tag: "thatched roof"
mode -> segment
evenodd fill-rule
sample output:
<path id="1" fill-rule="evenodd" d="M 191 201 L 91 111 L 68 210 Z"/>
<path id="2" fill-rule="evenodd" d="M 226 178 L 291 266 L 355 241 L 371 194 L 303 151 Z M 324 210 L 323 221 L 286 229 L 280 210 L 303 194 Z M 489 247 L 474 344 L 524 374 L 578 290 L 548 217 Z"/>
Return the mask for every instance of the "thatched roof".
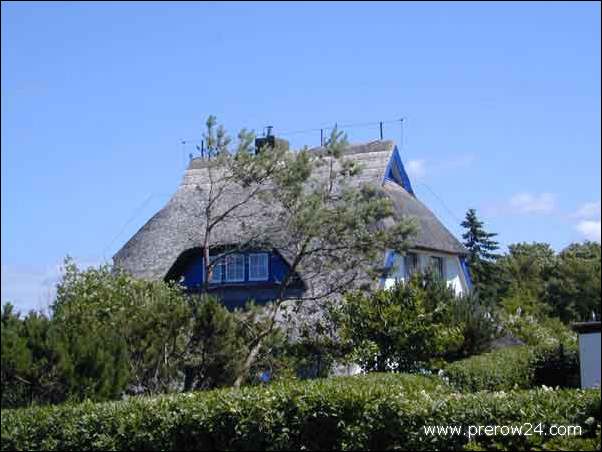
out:
<path id="1" fill-rule="evenodd" d="M 215 176 L 205 160 L 193 159 L 184 175 L 181 185 L 168 203 L 147 222 L 114 256 L 115 265 L 125 270 L 134 276 L 145 279 L 163 279 L 182 253 L 189 249 L 203 245 L 200 241 L 204 224 L 200 213 L 204 206 L 200 193 L 209 189 L 210 178 Z M 393 202 L 397 216 L 416 218 L 420 228 L 415 240 L 415 247 L 440 251 L 453 254 L 463 254 L 465 250 L 455 237 L 448 231 L 429 209 L 404 188 L 393 182 L 383 180 L 396 149 L 392 141 L 375 141 L 366 144 L 349 146 L 345 151 L 346 157 L 354 160 L 361 164 L 363 169 L 356 182 L 381 186 Z M 254 201 L 237 212 L 237 220 L 224 223 L 214 235 L 212 246 L 235 244 L 248 239 L 246 231 L 239 225 L 252 214 L 255 218 L 270 215 L 269 209 Z M 238 187 L 232 187 L 225 202 L 227 204 L 244 196 L 244 192 Z M 311 151 L 319 154 L 324 150 L 317 148 Z M 315 178 L 320 178 L 320 170 L 316 170 Z M 281 249 L 282 254 L 286 259 L 286 251 Z"/>
<path id="2" fill-rule="evenodd" d="M 392 202 L 397 215 L 400 217 L 413 218 L 417 220 L 419 227 L 418 233 L 414 239 L 413 248 L 438 251 L 453 254 L 465 254 L 467 250 L 424 204 L 396 183 L 389 181 L 385 181 L 383 188 L 388 195 Z"/>

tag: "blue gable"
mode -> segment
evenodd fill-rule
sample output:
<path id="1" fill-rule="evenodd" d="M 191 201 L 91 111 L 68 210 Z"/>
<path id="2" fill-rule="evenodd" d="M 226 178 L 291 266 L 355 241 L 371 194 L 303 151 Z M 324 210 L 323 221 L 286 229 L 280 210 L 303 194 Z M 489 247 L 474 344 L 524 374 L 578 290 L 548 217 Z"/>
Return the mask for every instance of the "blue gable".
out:
<path id="1" fill-rule="evenodd" d="M 406 172 L 397 146 L 395 146 L 385 172 L 384 180 L 388 180 L 396 183 L 403 187 L 407 192 L 414 196 L 415 196 L 409 177 Z"/>
<path id="2" fill-rule="evenodd" d="M 470 272 L 469 265 L 465 257 L 460 255 L 460 259 L 459 257 L 461 267 L 464 274 L 468 289 L 472 289 L 473 285 L 472 278 Z"/>

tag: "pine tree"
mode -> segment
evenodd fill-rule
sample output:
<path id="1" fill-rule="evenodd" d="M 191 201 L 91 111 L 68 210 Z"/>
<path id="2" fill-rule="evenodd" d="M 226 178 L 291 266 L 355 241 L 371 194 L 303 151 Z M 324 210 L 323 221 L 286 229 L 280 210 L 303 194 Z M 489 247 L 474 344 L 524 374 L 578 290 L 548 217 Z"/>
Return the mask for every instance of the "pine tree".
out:
<path id="1" fill-rule="evenodd" d="M 494 252 L 500 248 L 498 242 L 492 239 L 498 234 L 487 232 L 484 228 L 484 223 L 477 218 L 476 209 L 469 209 L 464 220 L 460 225 L 467 230 L 462 236 L 465 246 L 468 250 L 468 256 L 467 260 L 476 292 L 487 298 L 493 295 L 496 290 L 496 285 L 495 262 L 500 256 Z"/>

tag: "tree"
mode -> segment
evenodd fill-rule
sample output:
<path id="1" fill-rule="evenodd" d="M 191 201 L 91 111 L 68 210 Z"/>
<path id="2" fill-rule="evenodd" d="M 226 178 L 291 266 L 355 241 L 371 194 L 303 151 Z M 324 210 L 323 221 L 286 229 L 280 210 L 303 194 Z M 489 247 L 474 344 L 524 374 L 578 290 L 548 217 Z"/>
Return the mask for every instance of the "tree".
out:
<path id="1" fill-rule="evenodd" d="M 457 348 L 447 350 L 444 355 L 445 361 L 452 361 L 483 353 L 490 349 L 492 341 L 500 335 L 499 319 L 495 311 L 491 309 L 488 302 L 482 302 L 479 298 L 478 294 L 470 293 L 468 295 L 457 297 L 450 301 L 451 309 L 448 325 L 457 327 L 461 330 L 462 344 Z"/>
<path id="2" fill-rule="evenodd" d="M 191 234 L 190 241 L 201 244 L 205 274 L 203 291 L 207 292 L 216 266 L 221 265 L 228 255 L 245 249 L 260 240 L 261 232 L 244 227 L 247 222 L 252 221 L 256 224 L 262 224 L 262 217 L 266 218 L 270 213 L 258 208 L 259 200 L 270 188 L 270 180 L 280 169 L 280 161 L 285 149 L 277 145 L 271 152 L 252 153 L 254 134 L 243 129 L 239 132 L 237 148 L 232 150 L 228 147 L 232 141 L 221 124 L 216 130 L 216 117 L 209 116 L 203 136 L 208 148 L 208 157 L 204 164 L 206 175 L 205 184 L 197 184 L 195 188 L 198 195 L 195 204 L 189 207 L 200 220 L 202 227 Z M 227 243 L 221 243 L 217 237 L 216 231 L 227 223 L 240 225 L 240 228 L 232 228 L 232 239 Z"/>
<path id="3" fill-rule="evenodd" d="M 519 243 L 509 245 L 508 252 L 497 260 L 496 267 L 499 275 L 501 304 L 509 314 L 513 314 L 517 311 L 538 317 L 546 316 L 551 311 L 543 301 L 548 278 L 551 270 L 556 264 L 556 256 L 554 251 L 548 243 Z"/>
<path id="4" fill-rule="evenodd" d="M 495 293 L 497 280 L 494 264 L 499 255 L 494 252 L 499 249 L 498 242 L 492 239 L 498 234 L 486 232 L 484 228 L 484 223 L 477 218 L 476 209 L 469 209 L 464 220 L 460 225 L 467 230 L 462 236 L 465 246 L 468 250 L 468 256 L 467 261 L 469 265 L 475 291 L 479 293 L 482 299 L 490 298 Z"/>
<path id="5" fill-rule="evenodd" d="M 60 384 L 57 375 L 61 356 L 50 332 L 50 320 L 42 314 L 32 311 L 22 318 L 9 302 L 2 306 L 1 371 L 2 407 L 15 407 L 35 403 L 59 402 L 65 399 L 66 395 L 64 389 Z"/>
<path id="6" fill-rule="evenodd" d="M 344 158 L 343 150 L 346 145 L 346 137 L 334 127 L 322 152 L 310 152 L 306 149 L 294 153 L 278 142 L 273 146 L 265 145 L 259 153 L 251 153 L 252 134 L 241 130 L 237 149 L 231 153 L 225 144 L 212 159 L 204 163 L 207 173 L 207 183 L 196 188 L 199 194 L 196 210 L 204 226 L 196 232 L 196 240 L 202 244 L 206 274 L 204 291 L 208 291 L 214 266 L 231 253 L 254 247 L 278 250 L 288 262 L 289 268 L 272 303 L 260 314 L 262 328 L 255 329 L 256 333 L 248 342 L 248 351 L 234 384 L 238 386 L 245 379 L 257 358 L 267 337 L 272 334 L 278 323 L 278 318 L 307 308 L 307 302 L 315 303 L 363 284 L 366 288 L 382 271 L 382 257 L 387 249 L 403 252 L 415 227 L 413 223 L 400 221 L 387 228 L 377 226 L 393 215 L 392 204 L 379 187 L 360 184 L 356 181 L 361 169 L 354 161 Z M 287 303 L 287 289 L 298 279 L 301 272 L 308 291 L 293 304 Z M 218 143 L 218 135 L 212 135 L 216 121 L 210 116 L 205 137 L 207 142 Z M 214 232 L 226 225 L 229 229 L 230 242 L 221 244 Z M 226 137 L 222 134 L 221 143 L 228 143 Z"/>
<path id="7" fill-rule="evenodd" d="M 62 279 L 57 287 L 57 297 L 52 306 L 52 327 L 65 359 L 61 361 L 62 376 L 70 394 L 77 398 L 109 399 L 118 397 L 125 391 L 136 393 L 145 392 L 161 392 L 171 389 L 179 371 L 180 360 L 185 342 L 185 335 L 190 316 L 188 304 L 180 288 L 172 284 L 136 280 L 122 272 L 106 265 L 81 271 L 72 260 L 67 259 Z"/>
<path id="8" fill-rule="evenodd" d="M 264 339 L 276 326 L 278 313 L 282 313 L 285 317 L 312 309 L 320 302 L 361 286 L 369 288 L 378 275 L 382 274 L 382 257 L 387 249 L 402 253 L 407 249 L 409 239 L 416 230 L 413 222 L 399 221 L 389 228 L 376 226 L 394 215 L 391 202 L 378 187 L 355 183 L 361 169 L 354 160 L 345 159 L 343 151 L 347 143 L 346 136 L 335 127 L 326 142 L 324 153 L 310 154 L 306 149 L 296 153 L 286 152 L 279 157 L 279 170 L 271 179 L 271 189 L 264 194 L 263 201 L 271 207 L 271 221 L 262 240 L 277 249 L 286 257 L 290 268 L 280 286 L 278 295 L 266 312 L 266 327 L 253 339 L 250 349 L 235 385 L 239 385 L 255 359 Z M 287 289 L 299 273 L 303 272 L 303 282 L 310 289 L 293 304 L 285 305 Z"/>
<path id="9" fill-rule="evenodd" d="M 353 356 L 365 371 L 387 371 L 412 372 L 430 368 L 439 359 L 452 350 L 458 350 L 463 341 L 460 327 L 449 322 L 451 311 L 450 303 L 455 297 L 449 289 L 443 285 L 438 285 L 428 288 L 421 276 L 417 275 L 409 283 L 399 282 L 392 289 L 380 290 L 371 295 L 360 290 L 346 295 L 343 303 L 335 309 L 333 317 L 339 331 L 342 342 L 353 349 Z"/>
<path id="10" fill-rule="evenodd" d="M 204 295 L 191 297 L 192 314 L 190 336 L 184 353 L 183 368 L 185 377 L 184 384 L 184 390 L 203 389 L 232 385 L 237 375 L 237 369 L 243 357 L 245 344 L 244 337 L 241 333 L 235 314 L 230 312 L 213 297 L 203 294 Z"/>
<path id="11" fill-rule="evenodd" d="M 601 247 L 599 243 L 587 241 L 581 244 L 572 244 L 561 252 L 556 260 L 556 265 L 551 269 L 545 290 L 544 301 L 550 308 L 553 314 L 565 322 L 592 320 L 593 317 L 600 320 L 601 292 Z"/>

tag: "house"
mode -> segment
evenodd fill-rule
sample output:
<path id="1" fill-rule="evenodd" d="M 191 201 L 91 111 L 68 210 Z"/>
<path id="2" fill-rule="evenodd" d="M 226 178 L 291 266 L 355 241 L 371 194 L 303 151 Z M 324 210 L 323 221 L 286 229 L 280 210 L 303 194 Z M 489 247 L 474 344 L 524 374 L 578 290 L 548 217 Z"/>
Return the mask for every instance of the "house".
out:
<path id="1" fill-rule="evenodd" d="M 357 161 L 364 168 L 356 181 L 380 186 L 393 203 L 396 218 L 414 218 L 418 224 L 419 230 L 408 253 L 402 256 L 389 251 L 383 258 L 386 269 L 381 280 L 373 282 L 389 288 L 396 280 L 404 280 L 414 272 L 432 268 L 453 287 L 458 295 L 470 291 L 470 279 L 464 258 L 466 251 L 462 245 L 416 196 L 401 159 L 398 149 L 392 141 L 375 141 L 368 143 L 348 146 L 344 152 L 345 157 Z M 114 256 L 114 263 L 135 277 L 153 280 L 163 279 L 180 281 L 190 291 L 199 290 L 206 278 L 203 261 L 203 245 L 200 232 L 205 224 L 202 218 L 202 203 L 199 199 L 199 192 L 207 191 L 212 180 L 207 159 L 196 158 L 191 160 L 178 189 L 168 203 L 147 222 Z M 264 302 L 274 298 L 289 267 L 286 250 L 282 248 L 267 249 L 247 248 L 244 252 L 230 253 L 215 266 L 208 290 L 219 296 L 228 307 L 242 306 L 248 299 Z M 213 249 L 225 249 L 243 241 L 243 233 L 235 219 L 215 229 Z M 293 299 L 311 290 L 301 269 L 287 291 L 286 297 Z M 256 216 L 270 216 L 270 207 L 256 203 L 250 203 L 241 209 Z M 233 198 L 244 196 L 238 187 L 226 193 Z M 317 154 L 324 151 L 322 147 L 309 150 Z"/>

